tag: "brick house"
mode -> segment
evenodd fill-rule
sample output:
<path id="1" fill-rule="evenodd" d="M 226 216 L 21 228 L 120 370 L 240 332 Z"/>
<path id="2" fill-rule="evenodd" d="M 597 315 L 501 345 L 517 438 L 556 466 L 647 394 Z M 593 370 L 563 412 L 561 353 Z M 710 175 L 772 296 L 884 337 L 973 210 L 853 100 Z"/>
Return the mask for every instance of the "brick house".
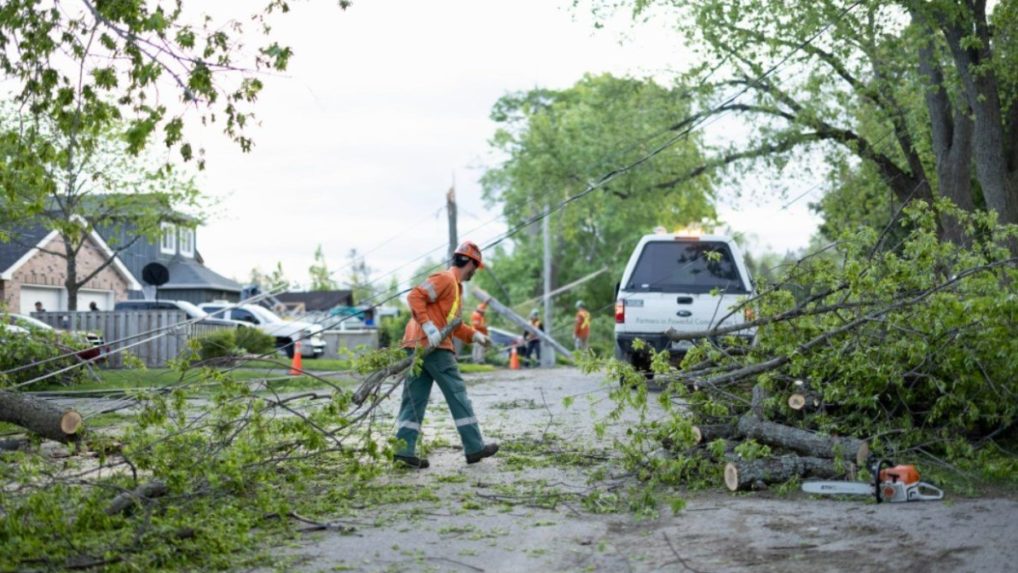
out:
<path id="1" fill-rule="evenodd" d="M 26 314 L 35 311 L 35 302 L 40 302 L 47 311 L 67 310 L 67 293 L 64 283 L 66 279 L 66 259 L 55 254 L 65 252 L 65 246 L 57 231 L 48 230 L 39 225 L 30 225 L 18 229 L 12 233 L 15 239 L 7 243 L 0 243 L 0 300 L 8 311 Z M 141 289 L 141 285 L 119 259 L 115 260 L 86 283 L 78 292 L 78 310 L 87 310 L 94 301 L 100 310 L 112 310 L 115 302 L 126 299 L 130 290 Z M 78 277 L 87 276 L 109 258 L 114 253 L 99 235 L 93 231 L 77 256 Z"/>

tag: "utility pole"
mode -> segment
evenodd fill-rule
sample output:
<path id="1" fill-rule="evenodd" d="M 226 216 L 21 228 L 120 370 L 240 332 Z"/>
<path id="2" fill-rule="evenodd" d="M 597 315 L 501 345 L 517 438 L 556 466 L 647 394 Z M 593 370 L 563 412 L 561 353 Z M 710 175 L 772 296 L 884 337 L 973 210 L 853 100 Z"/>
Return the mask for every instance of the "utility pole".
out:
<path id="1" fill-rule="evenodd" d="M 446 264 L 452 260 L 454 252 L 458 245 L 457 220 L 457 210 L 455 196 L 455 184 L 454 181 L 446 196 L 447 200 L 448 227 L 449 235 L 449 243 L 448 254 Z"/>
<path id="2" fill-rule="evenodd" d="M 552 288 L 552 256 L 550 226 L 550 206 L 546 204 L 544 208 L 544 216 L 542 220 L 543 246 L 544 255 L 543 260 L 544 290 L 544 319 L 545 331 L 550 333 L 553 322 L 552 299 L 550 295 Z M 544 344 L 542 348 L 542 366 L 549 367 L 555 365 L 555 352 L 551 345 Z"/>
<path id="3" fill-rule="evenodd" d="M 458 246 L 457 219 L 457 210 L 455 196 L 455 180 L 453 177 L 453 182 L 446 196 L 447 202 L 448 227 L 449 239 L 448 255 L 445 264 L 442 268 L 447 268 L 452 262 L 454 253 Z M 453 342 L 456 355 L 460 354 L 463 349 L 463 342 L 453 336 Z M 466 295 L 466 289 L 464 289 L 464 295 Z M 460 311 L 462 314 L 462 305 Z"/>

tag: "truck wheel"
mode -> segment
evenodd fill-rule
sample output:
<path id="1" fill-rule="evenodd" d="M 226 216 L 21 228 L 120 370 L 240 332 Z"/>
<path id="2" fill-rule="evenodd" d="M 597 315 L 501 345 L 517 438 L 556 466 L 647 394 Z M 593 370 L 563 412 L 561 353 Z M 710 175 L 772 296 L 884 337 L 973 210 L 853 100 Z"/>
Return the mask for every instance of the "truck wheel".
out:
<path id="1" fill-rule="evenodd" d="M 630 364 L 639 373 L 643 375 L 645 382 L 649 388 L 653 381 L 654 375 L 650 368 L 650 363 L 646 355 L 636 354 L 627 354 L 621 359 Z M 620 385 L 625 386 L 625 379 L 620 376 L 619 381 Z M 635 389 L 636 385 L 631 384 L 630 386 Z"/>
<path id="2" fill-rule="evenodd" d="M 294 355 L 294 349 L 295 345 L 291 343 L 291 339 L 277 339 L 276 343 L 276 347 L 280 350 L 284 352 L 288 359 L 292 359 Z"/>

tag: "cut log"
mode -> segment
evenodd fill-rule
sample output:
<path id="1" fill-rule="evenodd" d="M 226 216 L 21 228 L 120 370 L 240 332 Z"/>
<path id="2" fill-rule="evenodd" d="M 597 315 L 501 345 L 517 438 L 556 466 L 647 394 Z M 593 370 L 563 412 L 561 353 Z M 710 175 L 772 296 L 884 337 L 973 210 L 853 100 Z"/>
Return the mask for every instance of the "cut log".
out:
<path id="1" fill-rule="evenodd" d="M 130 492 L 125 492 L 115 497 L 113 501 L 106 510 L 107 515 L 117 515 L 127 511 L 138 503 L 168 494 L 168 489 L 165 483 L 158 480 L 154 480 L 140 485 Z"/>
<path id="2" fill-rule="evenodd" d="M 742 491 L 758 488 L 763 484 L 782 483 L 794 477 L 845 478 L 854 479 L 855 466 L 847 462 L 839 466 L 833 460 L 814 457 L 804 457 L 790 455 L 750 461 L 737 460 L 726 463 L 724 471 L 725 486 L 732 491 Z"/>
<path id="3" fill-rule="evenodd" d="M 731 439 L 739 437 L 740 435 L 736 426 L 731 424 L 705 424 L 707 425 L 693 426 L 693 432 L 696 439 L 696 443 L 709 443 L 718 439 Z"/>
<path id="4" fill-rule="evenodd" d="M 412 366 L 414 361 L 415 356 L 411 355 L 395 363 L 378 370 L 369 375 L 360 385 L 354 394 L 353 399 L 354 404 L 358 406 L 362 405 L 370 395 L 374 393 L 384 380 L 392 376 L 402 374 Z M 447 338 L 455 328 L 461 324 L 461 319 L 457 318 L 448 324 L 440 331 L 443 339 Z M 425 356 L 431 353 L 434 349 L 429 347 L 423 351 Z"/>
<path id="5" fill-rule="evenodd" d="M 26 429 L 44 438 L 66 443 L 78 441 L 82 432 L 82 416 L 72 409 L 61 410 L 45 400 L 20 393 L 4 391 L 0 391 L 0 421 L 11 423 Z"/>
<path id="6" fill-rule="evenodd" d="M 841 457 L 858 465 L 864 465 L 869 455 L 869 448 L 867 442 L 852 437 L 834 437 L 762 420 L 750 413 L 739 419 L 738 430 L 747 438 L 751 438 L 766 444 L 784 447 L 805 455 L 826 458 Z"/>
<path id="7" fill-rule="evenodd" d="M 793 410 L 798 411 L 811 411 L 819 409 L 822 402 L 819 394 L 811 392 L 804 392 L 800 393 L 794 393 L 790 395 L 787 402 L 789 407 Z"/>

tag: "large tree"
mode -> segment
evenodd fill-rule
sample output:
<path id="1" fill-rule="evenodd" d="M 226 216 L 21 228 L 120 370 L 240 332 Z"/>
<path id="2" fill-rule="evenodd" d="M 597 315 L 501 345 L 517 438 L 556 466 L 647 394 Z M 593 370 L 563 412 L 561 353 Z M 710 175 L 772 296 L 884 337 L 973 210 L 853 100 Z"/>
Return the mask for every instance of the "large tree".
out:
<path id="1" fill-rule="evenodd" d="M 111 264 L 124 251 L 140 240 L 157 240 L 164 222 L 193 227 L 200 223 L 207 200 L 199 192 L 190 177 L 144 152 L 136 156 L 127 153 L 122 131 L 117 124 L 86 146 L 68 138 L 43 117 L 12 115 L 0 118 L 0 129 L 21 136 L 20 146 L 26 149 L 29 141 L 37 148 L 20 159 L 30 158 L 37 175 L 0 199 L 0 218 L 16 229 L 20 226 L 39 226 L 59 233 L 61 247 L 41 246 L 41 250 L 64 260 L 68 310 L 77 310 L 77 296 L 80 289 Z M 86 270 L 79 263 L 80 256 L 91 240 L 90 235 L 96 231 L 103 236 L 112 252 L 99 255 L 99 264 Z M 24 237 L 16 232 L 5 238 L 28 249 L 37 245 L 24 243 Z"/>
<path id="2" fill-rule="evenodd" d="M 321 244 L 318 244 L 314 254 L 314 262 L 309 268 L 310 285 L 309 291 L 329 291 L 338 289 L 338 282 L 333 279 L 327 265 Z"/>
<path id="3" fill-rule="evenodd" d="M 46 226 L 60 231 L 65 247 L 59 254 L 66 258 L 69 308 L 76 309 L 76 290 L 92 277 L 78 275 L 76 259 L 93 227 L 108 226 L 110 215 L 134 228 L 133 241 L 150 232 L 195 194 L 170 176 L 172 160 L 163 159 L 164 167 L 155 170 L 136 157 L 158 137 L 185 162 L 197 157 L 199 168 L 205 163 L 202 150 L 195 151 L 185 137 L 185 118 L 190 110 L 201 124 L 222 123 L 225 134 L 246 150 L 253 144 L 245 129 L 253 119 L 251 108 L 262 88 L 261 71 L 286 69 L 292 51 L 269 38 L 268 14 L 289 10 L 284 0 L 269 0 L 250 22 L 264 38 L 262 45 L 251 51 L 243 44 L 251 38 L 240 21 L 209 17 L 185 9 L 183 1 L 109 0 L 9 0 L 0 5 L 0 68 L 8 98 L 16 108 L 17 125 L 5 124 L 0 135 L 0 214 L 6 228 L 22 219 L 42 219 Z M 140 201 L 135 197 L 140 189 L 156 182 L 157 194 Z M 106 192 L 127 191 L 99 202 L 92 200 L 97 191 Z M 111 155 L 108 149 L 111 142 L 121 147 Z"/>
<path id="4" fill-rule="evenodd" d="M 763 158 L 779 165 L 792 156 L 806 157 L 807 149 L 841 162 L 846 155 L 862 161 L 875 170 L 898 203 L 945 196 L 967 211 L 982 205 L 997 212 L 1002 222 L 1018 222 L 1018 106 L 1016 102 L 1016 49 L 1014 42 L 1018 13 L 1014 0 L 999 1 L 991 16 L 983 0 L 815 0 L 778 3 L 749 0 L 633 0 L 636 13 L 672 14 L 698 61 L 710 63 L 697 71 L 705 101 L 698 118 L 730 113 L 747 119 L 757 128 L 752 138 L 716 153 L 704 167 L 723 167 Z M 963 230 L 949 217 L 941 217 L 942 236 L 964 241 Z"/>
<path id="5" fill-rule="evenodd" d="M 221 123 L 226 134 L 246 150 L 253 143 L 244 130 L 253 122 L 251 108 L 262 88 L 261 71 L 285 71 L 293 50 L 272 40 L 269 16 L 290 10 L 286 0 L 267 0 L 249 19 L 233 13 L 226 17 L 209 16 L 195 11 L 197 4 L 176 0 L 7 0 L 0 5 L 0 71 L 12 86 L 10 96 L 30 114 L 50 116 L 65 136 L 78 138 L 82 146 L 99 137 L 111 118 L 121 118 L 128 123 L 127 136 L 130 151 L 138 152 L 159 132 L 164 144 L 177 149 L 182 158 L 189 161 L 196 154 L 184 133 L 185 114 L 191 109 L 200 123 Z M 350 2 L 341 0 L 337 3 L 345 9 Z"/>
<path id="6" fill-rule="evenodd" d="M 552 214 L 553 254 L 553 285 L 564 285 L 609 265 L 614 273 L 604 273 L 579 288 L 564 300 L 582 297 L 591 305 L 603 306 L 612 300 L 614 282 L 636 240 L 659 224 L 670 228 L 715 217 L 709 179 L 681 182 L 675 180 L 701 162 L 696 135 L 691 135 L 653 155 L 672 135 L 660 127 L 674 118 L 689 114 L 689 102 L 681 90 L 662 86 L 652 81 L 602 75 L 585 77 L 565 90 L 537 89 L 505 96 L 495 104 L 491 116 L 500 126 L 490 143 L 506 160 L 486 173 L 482 180 L 487 201 L 500 204 L 507 224 L 514 228 L 540 215 L 546 206 L 552 206 L 583 191 L 601 176 L 652 156 L 637 169 L 626 171 L 589 195 Z M 539 293 L 543 249 L 540 224 L 533 224 L 514 236 L 511 254 L 503 252 L 493 257 L 492 270 L 507 286 L 514 300 L 525 300 Z M 482 273 L 477 278 L 494 294 L 502 290 Z"/>

